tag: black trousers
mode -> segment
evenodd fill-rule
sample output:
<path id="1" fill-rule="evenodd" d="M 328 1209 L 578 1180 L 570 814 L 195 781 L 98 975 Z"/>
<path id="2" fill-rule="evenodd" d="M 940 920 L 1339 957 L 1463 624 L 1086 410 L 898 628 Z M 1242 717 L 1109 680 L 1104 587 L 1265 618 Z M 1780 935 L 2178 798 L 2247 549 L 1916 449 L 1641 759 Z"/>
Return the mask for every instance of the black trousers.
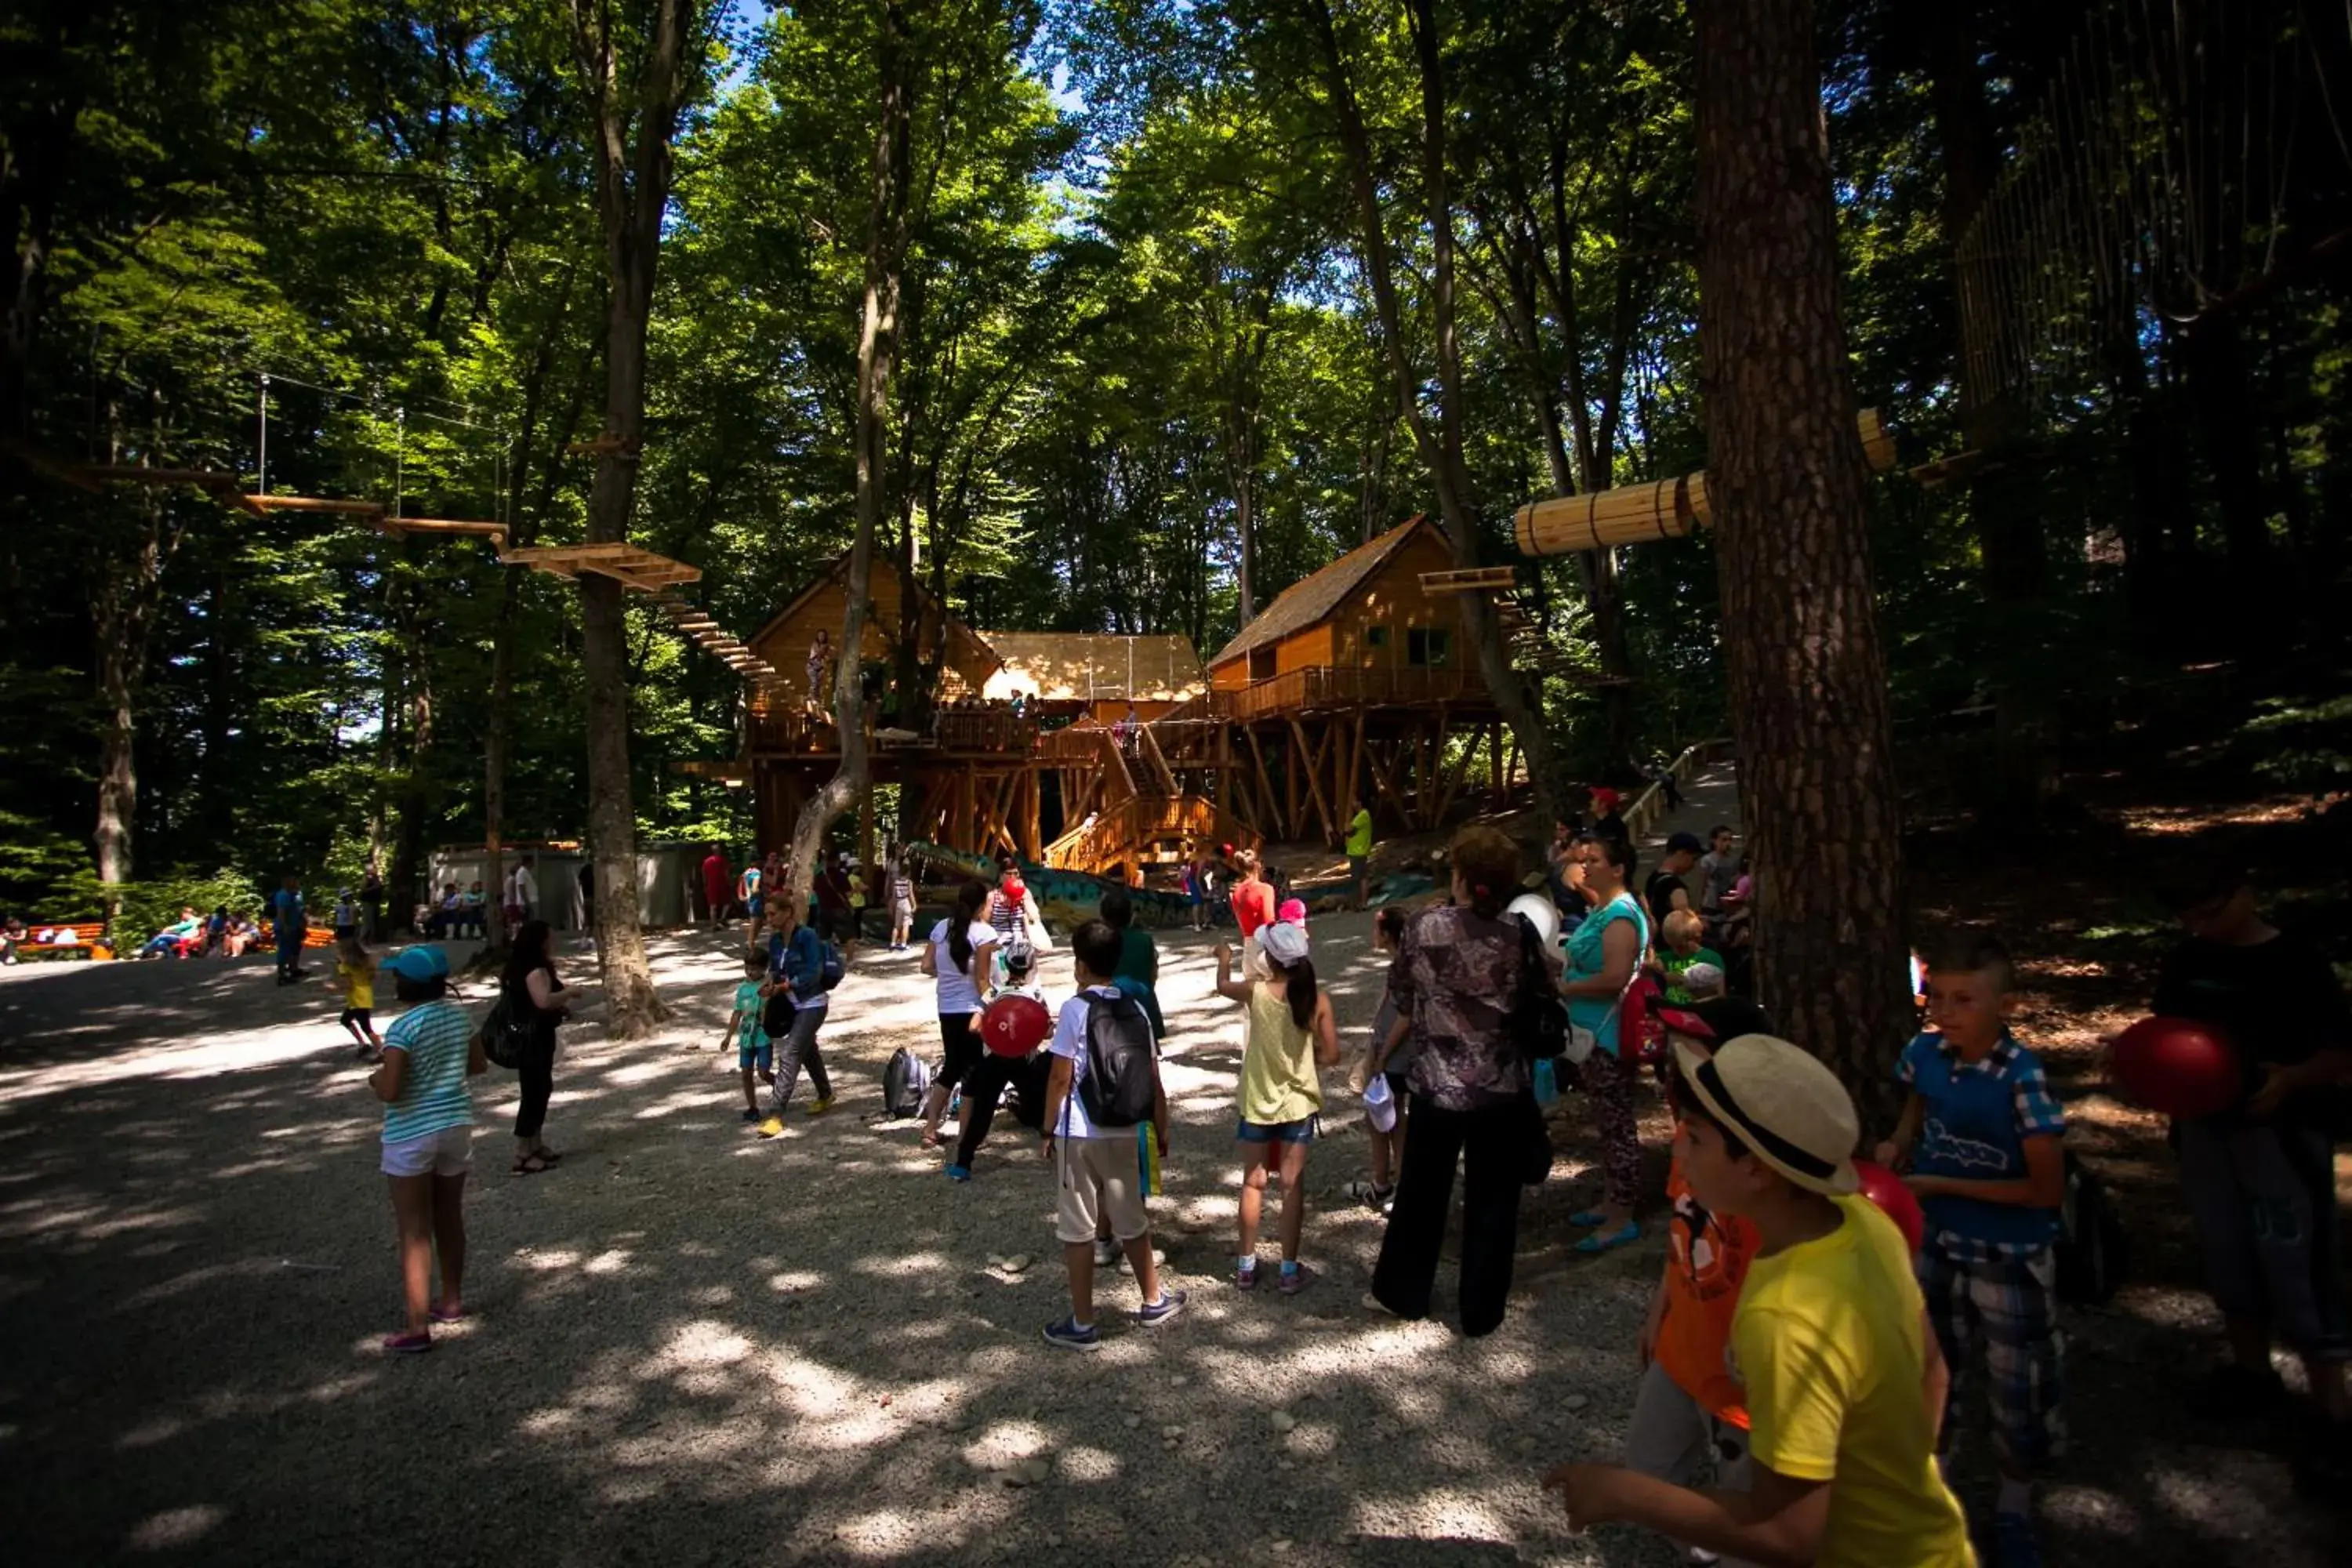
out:
<path id="1" fill-rule="evenodd" d="M 1040 1050 L 1027 1058 L 1008 1058 L 986 1051 L 962 1081 L 961 1089 L 966 1108 L 964 1131 L 957 1149 L 956 1163 L 968 1168 L 992 1127 L 1003 1090 L 1009 1085 L 1019 1085 L 1016 1115 L 1034 1130 L 1041 1129 L 1045 1081 L 1050 1070 L 1050 1054 Z"/>
<path id="2" fill-rule="evenodd" d="M 1524 1113 L 1516 1104 L 1465 1112 L 1442 1110 L 1417 1098 L 1411 1112 L 1397 1192 L 1373 1278 L 1372 1293 L 1388 1310 L 1409 1321 L 1426 1317 L 1451 1201 L 1457 1160 L 1465 1165 L 1465 1215 L 1458 1295 L 1463 1331 L 1473 1337 L 1491 1332 L 1502 1321 L 1513 1275 L 1521 1183 L 1517 1155 L 1525 1142 Z"/>
<path id="3" fill-rule="evenodd" d="M 518 1139 L 536 1139 L 542 1129 L 552 1089 L 552 1071 L 556 1052 L 555 1034 L 551 1028 L 535 1032 L 528 1044 L 523 1047 L 518 1067 L 520 1088 L 520 1100 L 513 1132 Z"/>

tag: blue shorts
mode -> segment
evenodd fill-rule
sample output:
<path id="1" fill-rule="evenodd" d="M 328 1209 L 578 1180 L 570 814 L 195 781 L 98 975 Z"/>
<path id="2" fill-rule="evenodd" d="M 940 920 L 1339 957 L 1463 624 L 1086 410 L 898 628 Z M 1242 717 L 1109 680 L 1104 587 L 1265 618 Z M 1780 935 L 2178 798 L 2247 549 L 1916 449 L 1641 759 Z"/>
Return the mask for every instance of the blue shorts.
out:
<path id="1" fill-rule="evenodd" d="M 764 1031 L 754 1031 L 749 1041 L 739 1039 L 739 1068 L 747 1072 L 756 1068 L 763 1071 L 772 1070 L 772 1045 Z"/>
<path id="2" fill-rule="evenodd" d="M 746 910 L 752 921 L 756 921 L 762 913 L 763 906 L 762 895 L 755 892 L 744 900 Z"/>
<path id="3" fill-rule="evenodd" d="M 1237 1141 L 1246 1144 L 1302 1144 L 1313 1142 L 1318 1132 L 1318 1117 L 1311 1115 L 1307 1118 L 1287 1122 L 1269 1124 L 1240 1121 L 1237 1125 Z"/>

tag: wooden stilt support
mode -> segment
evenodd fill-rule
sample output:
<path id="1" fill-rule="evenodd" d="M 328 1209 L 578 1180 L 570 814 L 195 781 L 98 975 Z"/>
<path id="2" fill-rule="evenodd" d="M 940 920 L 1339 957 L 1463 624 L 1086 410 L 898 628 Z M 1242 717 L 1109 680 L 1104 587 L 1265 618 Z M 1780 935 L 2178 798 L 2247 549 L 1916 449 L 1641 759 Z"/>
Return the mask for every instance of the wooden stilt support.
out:
<path id="1" fill-rule="evenodd" d="M 1319 745 L 1310 749 L 1301 721 L 1295 715 L 1287 721 L 1298 751 L 1299 771 L 1304 774 L 1313 805 L 1321 816 L 1326 837 L 1337 837 L 1337 829 L 1334 813 L 1324 796 L 1320 777 L 1323 754 L 1329 745 L 1331 730 L 1328 724 L 1323 726 Z"/>

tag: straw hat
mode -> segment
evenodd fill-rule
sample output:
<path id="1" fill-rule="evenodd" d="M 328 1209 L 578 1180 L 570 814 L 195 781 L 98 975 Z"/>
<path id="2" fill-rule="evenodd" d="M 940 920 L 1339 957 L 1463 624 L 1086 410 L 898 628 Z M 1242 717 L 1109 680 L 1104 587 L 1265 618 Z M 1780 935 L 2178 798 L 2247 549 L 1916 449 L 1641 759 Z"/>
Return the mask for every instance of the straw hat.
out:
<path id="1" fill-rule="evenodd" d="M 1848 1091 L 1826 1065 L 1790 1042 L 1767 1035 L 1743 1035 L 1717 1047 L 1710 1058 L 1677 1041 L 1675 1051 L 1683 1074 L 1708 1114 L 1749 1148 L 1759 1160 L 1797 1185 L 1824 1194 L 1853 1194 L 1859 1183 L 1850 1156 L 1859 1139 L 1859 1119 Z"/>

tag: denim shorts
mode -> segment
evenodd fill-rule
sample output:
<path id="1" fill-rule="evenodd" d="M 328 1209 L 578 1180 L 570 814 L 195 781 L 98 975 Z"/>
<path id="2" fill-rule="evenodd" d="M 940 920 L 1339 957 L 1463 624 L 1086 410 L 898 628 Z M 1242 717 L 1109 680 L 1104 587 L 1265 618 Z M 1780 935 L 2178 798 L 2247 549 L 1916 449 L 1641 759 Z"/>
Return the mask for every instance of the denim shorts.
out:
<path id="1" fill-rule="evenodd" d="M 772 1069 L 772 1044 L 762 1029 L 753 1032 L 749 1041 L 739 1037 L 739 1069 L 744 1071 L 759 1070 L 768 1071 Z"/>
<path id="2" fill-rule="evenodd" d="M 1249 1144 L 1302 1144 L 1313 1142 L 1317 1135 L 1318 1117 L 1312 1115 L 1300 1120 L 1279 1123 L 1255 1123 L 1244 1120 L 1238 1122 L 1236 1137 L 1239 1142 Z"/>

